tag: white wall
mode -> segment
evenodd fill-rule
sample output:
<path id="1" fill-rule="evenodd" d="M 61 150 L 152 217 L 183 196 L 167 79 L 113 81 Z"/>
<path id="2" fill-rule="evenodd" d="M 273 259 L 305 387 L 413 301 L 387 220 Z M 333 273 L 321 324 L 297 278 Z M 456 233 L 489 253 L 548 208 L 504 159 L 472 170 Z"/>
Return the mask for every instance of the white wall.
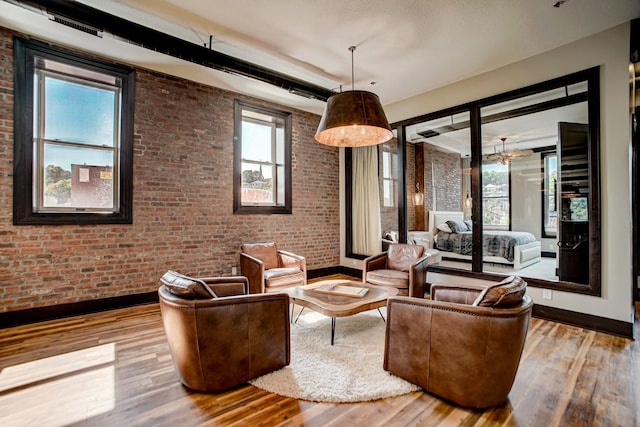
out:
<path id="1" fill-rule="evenodd" d="M 516 160 L 511 163 L 511 187 L 512 229 L 515 231 L 524 231 L 532 233 L 537 240 L 541 242 L 541 250 L 545 252 L 557 252 L 557 238 L 542 238 L 541 228 L 542 218 L 542 199 L 540 190 L 542 185 L 542 177 L 540 173 L 541 157 L 540 153 L 536 153 L 531 156 Z M 540 176 L 540 179 L 531 180 L 531 176 Z"/>
<path id="2" fill-rule="evenodd" d="M 601 66 L 600 78 L 601 92 L 601 145 L 602 291 L 601 298 L 565 292 L 554 291 L 552 300 L 542 300 L 542 289 L 530 287 L 528 293 L 538 304 L 629 322 L 633 321 L 632 305 L 631 254 L 631 212 L 629 165 L 630 142 L 628 66 L 630 27 L 628 23 L 514 64 L 384 107 L 390 122 L 406 119 L 515 89 L 596 66 Z M 343 251 L 341 258 L 342 265 L 360 268 L 361 261 L 345 259 Z"/>

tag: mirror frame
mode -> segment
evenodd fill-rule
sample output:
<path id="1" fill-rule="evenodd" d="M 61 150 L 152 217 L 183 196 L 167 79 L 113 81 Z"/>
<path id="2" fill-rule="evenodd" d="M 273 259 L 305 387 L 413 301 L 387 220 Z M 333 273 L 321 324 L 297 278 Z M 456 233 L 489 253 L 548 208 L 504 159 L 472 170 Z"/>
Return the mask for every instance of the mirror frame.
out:
<path id="1" fill-rule="evenodd" d="M 600 66 L 588 69 L 489 97 L 393 123 L 391 127 L 396 129 L 398 142 L 398 171 L 402 172 L 398 177 L 398 228 L 401 242 L 406 242 L 407 234 L 407 175 L 406 152 L 406 127 L 411 125 L 468 110 L 470 115 L 472 186 L 471 184 L 471 198 L 477 201 L 481 191 L 479 168 L 482 159 L 481 148 L 481 128 L 480 109 L 484 107 L 580 82 L 587 82 L 588 119 L 589 181 L 590 196 L 589 207 L 589 251 L 590 261 L 589 284 L 581 284 L 563 281 L 551 281 L 534 278 L 526 278 L 530 286 L 545 288 L 597 296 L 601 296 L 601 203 L 600 170 Z M 345 199 L 346 207 L 345 230 L 346 234 L 345 251 L 347 257 L 361 259 L 366 256 L 352 253 L 350 244 L 352 231 L 351 224 L 351 171 L 349 159 L 351 155 L 351 149 L 345 149 Z M 474 249 L 471 271 L 439 266 L 430 266 L 430 271 L 455 275 L 491 280 L 504 277 L 504 275 L 482 271 L 482 258 L 479 252 Z M 481 217 L 481 205 L 475 202 L 472 207 L 472 215 L 475 230 L 473 243 L 474 248 L 481 244 L 481 227 L 476 227 L 477 219 Z"/>

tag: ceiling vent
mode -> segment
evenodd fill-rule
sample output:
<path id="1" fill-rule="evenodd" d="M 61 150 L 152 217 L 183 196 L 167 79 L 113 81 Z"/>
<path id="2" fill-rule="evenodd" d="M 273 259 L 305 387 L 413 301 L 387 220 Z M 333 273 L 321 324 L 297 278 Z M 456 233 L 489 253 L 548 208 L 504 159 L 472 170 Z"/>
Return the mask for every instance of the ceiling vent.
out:
<path id="1" fill-rule="evenodd" d="M 80 22 L 66 17 L 61 15 L 49 13 L 49 19 L 53 21 L 86 33 L 102 38 L 103 34 L 102 30 L 97 28 Z"/>

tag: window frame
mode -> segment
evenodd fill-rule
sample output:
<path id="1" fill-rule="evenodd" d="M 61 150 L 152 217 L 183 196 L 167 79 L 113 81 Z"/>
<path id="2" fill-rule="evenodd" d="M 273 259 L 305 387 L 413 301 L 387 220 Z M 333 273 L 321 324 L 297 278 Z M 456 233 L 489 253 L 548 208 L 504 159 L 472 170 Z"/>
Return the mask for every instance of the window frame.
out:
<path id="1" fill-rule="evenodd" d="M 397 153 L 393 153 L 391 149 L 384 147 L 381 143 L 379 151 L 380 155 L 379 166 L 382 172 L 381 174 L 382 196 L 382 207 L 386 207 L 390 208 L 397 207 L 397 190 L 398 186 L 397 171 L 394 174 L 394 167 L 397 163 Z M 385 204 L 385 185 L 387 183 L 391 186 L 390 190 L 391 204 Z M 389 176 L 385 176 L 386 171 L 384 167 L 385 160 L 385 154 L 388 158 Z"/>
<path id="2" fill-rule="evenodd" d="M 292 214 L 292 175 L 291 171 L 292 143 L 292 113 L 236 99 L 234 103 L 234 143 L 233 166 L 234 170 L 233 177 L 233 214 Z M 277 200 L 278 183 L 274 183 L 274 194 L 276 198 L 272 204 L 256 205 L 242 205 L 242 165 L 243 161 L 242 150 L 242 136 L 243 110 L 248 110 L 260 114 L 271 116 L 282 122 L 284 145 L 284 204 L 278 205 Z M 277 177 L 277 159 L 273 158 L 273 176 Z M 276 146 L 272 146 L 273 153 Z"/>
<path id="3" fill-rule="evenodd" d="M 133 69 L 86 57 L 36 41 L 14 37 L 14 173 L 13 225 L 110 224 L 130 224 L 134 221 L 132 215 L 133 193 L 133 140 L 134 116 L 135 73 Z M 38 211 L 34 198 L 38 196 L 42 186 L 33 180 L 40 175 L 34 168 L 34 127 L 36 101 L 34 97 L 34 78 L 36 57 L 115 77 L 121 80 L 120 139 L 118 153 L 115 158 L 120 162 L 117 166 L 118 173 L 114 175 L 114 186 L 117 186 L 116 204 L 111 212 L 85 210 L 81 211 L 57 210 Z"/>

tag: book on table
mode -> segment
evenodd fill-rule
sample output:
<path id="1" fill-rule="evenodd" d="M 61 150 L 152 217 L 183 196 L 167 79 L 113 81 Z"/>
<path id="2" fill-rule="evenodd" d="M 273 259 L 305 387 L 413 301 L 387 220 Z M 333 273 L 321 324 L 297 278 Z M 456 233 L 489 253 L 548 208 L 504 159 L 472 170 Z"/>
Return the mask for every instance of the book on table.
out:
<path id="1" fill-rule="evenodd" d="M 315 291 L 328 294 L 332 294 L 336 295 L 358 297 L 362 297 L 368 292 L 368 288 L 364 287 L 350 286 L 341 285 L 337 284 L 327 284 L 314 288 Z"/>

